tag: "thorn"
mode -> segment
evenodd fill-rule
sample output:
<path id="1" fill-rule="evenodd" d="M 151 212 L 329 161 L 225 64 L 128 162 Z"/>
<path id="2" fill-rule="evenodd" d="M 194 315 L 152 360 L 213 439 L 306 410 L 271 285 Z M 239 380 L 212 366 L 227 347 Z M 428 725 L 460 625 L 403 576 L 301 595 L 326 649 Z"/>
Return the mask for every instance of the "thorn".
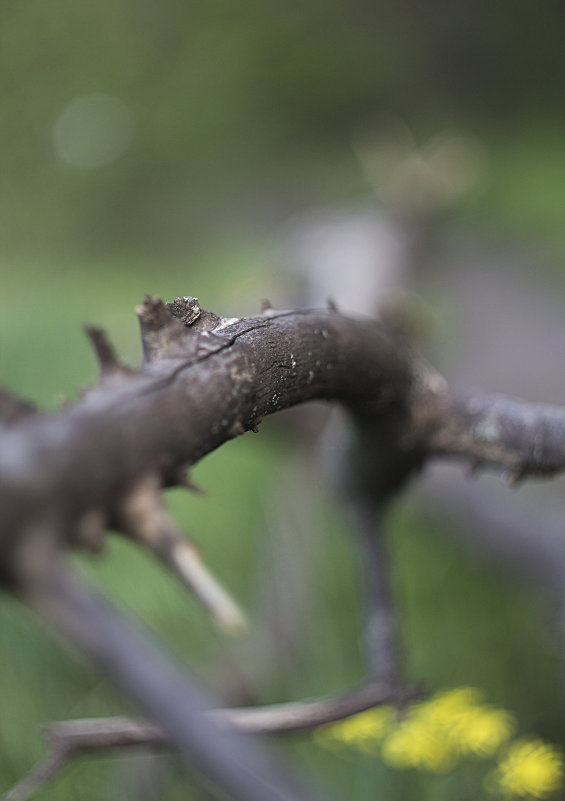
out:
<path id="1" fill-rule="evenodd" d="M 189 468 L 182 468 L 174 475 L 173 485 L 179 486 L 184 488 L 199 495 L 204 496 L 208 494 L 206 489 L 194 483 L 191 478 Z"/>
<path id="2" fill-rule="evenodd" d="M 262 313 L 265 313 L 274 308 L 271 303 L 268 299 L 262 299 L 261 301 L 260 308 Z"/>
<path id="3" fill-rule="evenodd" d="M 335 301 L 332 297 L 328 297 L 326 303 L 327 303 L 327 307 L 330 312 L 339 312 L 338 306 L 337 305 Z"/>
<path id="4" fill-rule="evenodd" d="M 234 633 L 240 631 L 246 627 L 246 618 L 241 609 L 203 563 L 197 549 L 185 539 L 180 537 L 172 544 L 170 556 L 165 560 L 184 584 L 193 591 L 198 598 L 214 617 L 218 624 L 227 631 Z"/>
<path id="5" fill-rule="evenodd" d="M 159 560 L 188 587 L 212 615 L 218 624 L 227 631 L 234 632 L 245 627 L 245 616 L 237 604 L 206 567 L 202 561 L 195 546 L 185 538 L 175 525 L 165 510 L 160 497 L 160 483 L 157 476 L 152 475 L 147 477 L 122 503 L 118 515 L 119 528 L 128 536 L 152 551 Z"/>
<path id="6" fill-rule="evenodd" d="M 88 325 L 84 325 L 84 329 L 92 345 L 96 355 L 102 375 L 107 375 L 113 373 L 130 373 L 131 371 L 119 361 L 114 349 L 110 342 L 106 333 L 103 328 Z"/>

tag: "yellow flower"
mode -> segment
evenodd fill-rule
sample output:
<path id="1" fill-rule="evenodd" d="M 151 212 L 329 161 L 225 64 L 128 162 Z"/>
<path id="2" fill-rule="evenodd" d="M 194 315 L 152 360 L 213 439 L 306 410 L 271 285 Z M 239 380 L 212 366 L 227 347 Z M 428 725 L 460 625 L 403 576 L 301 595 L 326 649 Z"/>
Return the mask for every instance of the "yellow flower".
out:
<path id="1" fill-rule="evenodd" d="M 383 737 L 394 718 L 395 710 L 391 707 L 383 706 L 375 708 L 322 728 L 318 729 L 317 736 L 320 743 L 327 746 L 339 742 L 356 747 L 367 752 L 376 752 L 375 744 Z"/>
<path id="2" fill-rule="evenodd" d="M 458 734 L 460 739 L 459 746 L 462 752 L 472 753 L 481 757 L 490 757 L 511 737 L 515 728 L 515 721 L 511 715 L 502 710 L 485 707 L 480 707 L 469 712 L 460 723 Z"/>
<path id="3" fill-rule="evenodd" d="M 426 704 L 438 719 L 447 720 L 451 719 L 456 715 L 478 705 L 482 700 L 482 694 L 478 689 L 470 687 L 461 687 L 437 694 Z"/>
<path id="4" fill-rule="evenodd" d="M 492 756 L 504 742 L 508 740 L 515 728 L 514 718 L 507 712 L 480 703 L 481 693 L 473 688 L 459 688 L 438 695 L 415 708 L 415 712 L 432 727 L 441 731 L 444 737 L 463 754 L 473 754 L 483 757 Z"/>
<path id="5" fill-rule="evenodd" d="M 440 729 L 429 726 L 427 722 L 417 716 L 406 720 L 390 734 L 383 744 L 382 751 L 382 758 L 390 765 L 397 768 L 412 767 L 439 773 L 447 772 L 454 767 L 457 759 L 456 751 Z"/>
<path id="6" fill-rule="evenodd" d="M 497 790 L 507 797 L 514 797 L 518 796 L 544 799 L 551 795 L 562 787 L 564 779 L 564 763 L 563 756 L 555 749 L 540 739 L 524 740 L 515 741 L 508 750 L 504 758 L 500 762 L 497 770 L 491 777 L 491 784 L 495 784 Z"/>
<path id="7" fill-rule="evenodd" d="M 453 769 L 461 757 L 472 755 L 490 759 L 509 740 L 516 728 L 516 721 L 509 712 L 483 704 L 481 693 L 473 688 L 461 687 L 437 695 L 424 702 L 414 704 L 407 710 L 403 719 L 399 721 L 392 707 L 376 708 L 320 729 L 315 733 L 319 743 L 331 749 L 344 744 L 374 756 L 380 751 L 383 761 L 395 768 L 413 768 L 441 774 Z M 488 790 L 508 798 L 545 799 L 564 784 L 565 764 L 562 754 L 541 740 L 518 740 L 508 747 L 496 770 L 490 773 L 485 782 Z"/>

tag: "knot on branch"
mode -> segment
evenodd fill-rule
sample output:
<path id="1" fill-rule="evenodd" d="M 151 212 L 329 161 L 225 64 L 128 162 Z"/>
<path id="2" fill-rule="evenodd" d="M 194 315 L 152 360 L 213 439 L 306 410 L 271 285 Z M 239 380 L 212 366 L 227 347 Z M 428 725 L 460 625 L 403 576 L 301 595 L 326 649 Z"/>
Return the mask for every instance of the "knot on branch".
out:
<path id="1" fill-rule="evenodd" d="M 178 297 L 172 302 L 164 304 L 161 298 L 147 295 L 142 305 L 135 308 L 140 321 L 145 362 L 155 362 L 163 359 L 186 358 L 197 354 L 202 343 L 194 337 L 195 333 L 211 332 L 223 319 L 219 316 L 201 309 L 197 298 L 189 296 Z M 210 343 L 206 342 L 203 350 L 210 350 Z"/>
<path id="2" fill-rule="evenodd" d="M 200 317 L 201 313 L 198 298 L 189 296 L 176 297 L 174 301 L 166 303 L 166 308 L 170 314 L 177 318 L 186 326 L 190 326 Z"/>
<path id="3" fill-rule="evenodd" d="M 170 308 L 166 308 L 161 298 L 147 295 L 141 305 L 135 309 L 140 321 L 144 358 L 144 362 L 153 362 L 163 358 L 169 358 L 177 352 L 179 343 L 184 339 L 187 330 L 185 325 L 178 316 L 174 315 Z M 170 307 L 174 304 L 166 304 Z"/>

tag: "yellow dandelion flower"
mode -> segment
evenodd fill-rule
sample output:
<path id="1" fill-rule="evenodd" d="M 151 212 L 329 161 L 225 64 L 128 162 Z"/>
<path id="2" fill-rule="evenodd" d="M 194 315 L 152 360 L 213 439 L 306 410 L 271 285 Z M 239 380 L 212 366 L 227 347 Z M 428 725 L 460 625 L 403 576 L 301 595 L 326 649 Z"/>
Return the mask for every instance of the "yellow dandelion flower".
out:
<path id="1" fill-rule="evenodd" d="M 337 742 L 356 747 L 361 750 L 373 752 L 375 748 L 374 744 L 382 738 L 390 724 L 394 719 L 394 708 L 386 706 L 382 706 L 367 711 L 330 725 L 319 729 L 317 735 L 320 743 L 326 745 Z"/>
<path id="2" fill-rule="evenodd" d="M 439 729 L 430 726 L 416 716 L 403 722 L 398 728 L 391 732 L 383 744 L 382 751 L 382 756 L 385 762 L 394 767 L 401 768 L 407 767 L 418 768 L 439 773 L 447 772 L 454 767 L 457 759 L 457 753 Z"/>
<path id="3" fill-rule="evenodd" d="M 562 754 L 550 745 L 539 739 L 526 740 L 522 739 L 512 744 L 505 756 L 500 762 L 497 770 L 491 777 L 490 785 L 495 784 L 497 790 L 507 797 L 514 797 L 518 796 L 539 799 L 546 799 L 563 786 L 565 765 Z"/>
<path id="4" fill-rule="evenodd" d="M 509 739 L 515 728 L 514 718 L 505 711 L 479 703 L 482 697 L 479 691 L 473 688 L 462 687 L 437 695 L 424 704 L 418 705 L 417 714 L 431 726 L 439 730 L 446 739 L 463 754 L 472 754 L 484 757 L 492 756 L 504 742 Z"/>
<path id="5" fill-rule="evenodd" d="M 516 727 L 515 720 L 508 712 L 494 708 L 480 707 L 475 710 L 471 711 L 458 722 L 457 733 L 460 750 L 464 753 L 471 753 L 481 757 L 491 757 L 506 742 L 510 739 Z"/>
<path id="6" fill-rule="evenodd" d="M 481 703 L 482 699 L 482 694 L 477 688 L 467 687 L 454 688 L 454 689 L 436 694 L 427 704 L 434 715 L 440 718 L 444 718 L 459 714 Z"/>

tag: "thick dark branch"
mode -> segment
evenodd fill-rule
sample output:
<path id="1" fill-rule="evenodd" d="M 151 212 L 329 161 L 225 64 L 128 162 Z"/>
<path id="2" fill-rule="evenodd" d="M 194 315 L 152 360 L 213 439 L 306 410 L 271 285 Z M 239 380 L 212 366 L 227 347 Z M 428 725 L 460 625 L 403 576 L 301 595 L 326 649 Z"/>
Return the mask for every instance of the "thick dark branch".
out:
<path id="1" fill-rule="evenodd" d="M 153 300 L 141 308 L 147 363 L 141 371 L 89 391 L 81 402 L 56 416 L 37 415 L 24 425 L 0 434 L 0 569 L 6 579 L 15 577 L 19 549 L 37 521 L 48 519 L 66 543 L 78 541 L 84 517 L 95 511 L 108 521 L 116 518 L 121 502 L 149 475 L 157 475 L 162 484 L 169 484 L 182 466 L 189 466 L 227 440 L 255 427 L 265 415 L 314 398 L 341 400 L 362 415 L 403 417 L 411 383 L 411 369 L 407 350 L 394 342 L 383 328 L 372 322 L 347 319 L 331 311 L 273 313 L 255 318 L 220 322 L 211 330 L 194 330 L 173 317 Z"/>
<path id="2" fill-rule="evenodd" d="M 515 476 L 552 474 L 565 466 L 565 410 L 498 397 L 466 396 L 451 393 L 443 380 L 422 366 L 409 347 L 376 322 L 346 318 L 334 311 L 268 312 L 255 318 L 225 320 L 203 311 L 191 324 L 172 315 L 159 300 L 148 299 L 139 310 L 146 357 L 144 369 L 132 374 L 121 373 L 117 381 L 105 380 L 78 403 L 55 416 L 35 415 L 0 434 L 0 578 L 19 581 L 18 554 L 38 520 L 49 520 L 62 545 L 98 543 L 92 520 L 103 530 L 105 521 L 115 520 L 125 499 L 152 474 L 164 486 L 177 480 L 181 470 L 232 437 L 255 428 L 265 415 L 313 399 L 336 400 L 347 406 L 364 425 L 367 458 L 383 463 L 392 483 L 378 492 L 395 492 L 397 484 L 429 454 L 455 455 L 478 463 L 501 465 Z M 113 361 L 102 336 L 97 343 L 106 363 Z M 391 469 L 388 457 L 392 442 L 396 465 Z"/>

